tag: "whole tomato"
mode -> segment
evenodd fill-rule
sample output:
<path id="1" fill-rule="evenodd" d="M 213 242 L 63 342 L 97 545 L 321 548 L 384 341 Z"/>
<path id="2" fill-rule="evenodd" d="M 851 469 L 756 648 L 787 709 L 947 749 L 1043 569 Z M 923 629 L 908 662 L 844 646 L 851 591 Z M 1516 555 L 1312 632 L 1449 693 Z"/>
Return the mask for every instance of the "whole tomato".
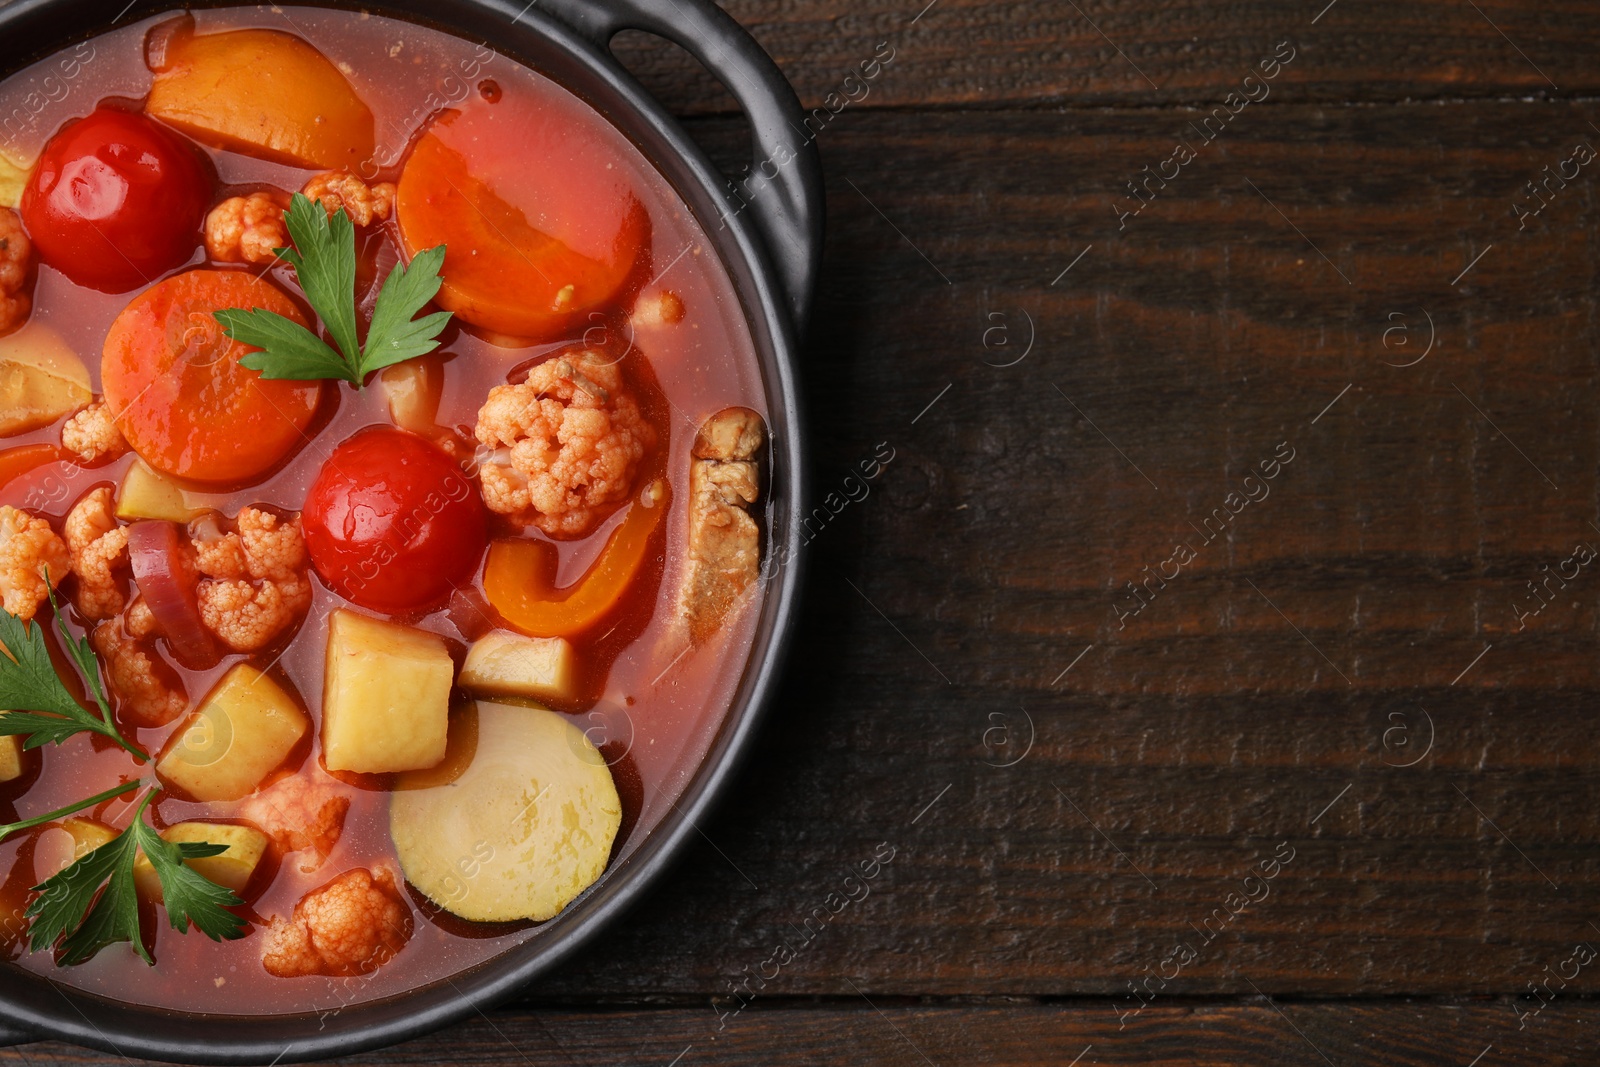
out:
<path id="1" fill-rule="evenodd" d="M 448 454 L 418 435 L 381 426 L 364 430 L 337 446 L 310 487 L 302 522 L 313 566 L 333 590 L 354 603 L 390 614 L 403 614 L 439 606 L 475 572 L 486 543 L 486 515 L 477 489 Z"/>
<path id="2" fill-rule="evenodd" d="M 214 184 L 208 163 L 182 137 L 138 113 L 105 106 L 63 128 L 47 144 L 25 190 L 21 206 L 22 219 L 41 259 L 77 284 L 108 292 L 123 292 L 148 283 L 186 261 L 196 248 Z"/>

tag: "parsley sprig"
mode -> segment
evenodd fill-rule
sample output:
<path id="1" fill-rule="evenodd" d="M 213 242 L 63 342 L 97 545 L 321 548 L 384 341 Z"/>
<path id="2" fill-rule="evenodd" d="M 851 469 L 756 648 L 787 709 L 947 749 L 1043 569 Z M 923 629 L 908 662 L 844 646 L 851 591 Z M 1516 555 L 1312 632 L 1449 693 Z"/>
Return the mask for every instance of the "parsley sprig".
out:
<path id="1" fill-rule="evenodd" d="M 439 336 L 452 313 L 439 311 L 417 319 L 417 314 L 438 293 L 445 248 L 443 244 L 416 254 L 408 266 L 397 266 L 385 279 L 373 311 L 364 346 L 358 339 L 355 293 L 356 256 L 353 224 L 342 207 L 331 216 L 318 204 L 296 192 L 284 216 L 294 247 L 274 250 L 294 267 L 303 292 L 325 327 L 333 346 L 296 322 L 269 310 L 229 308 L 213 312 L 228 337 L 262 350 L 243 357 L 240 363 L 269 379 L 340 379 L 360 386 L 371 372 L 437 349 Z"/>
<path id="2" fill-rule="evenodd" d="M 192 925 L 214 940 L 241 938 L 248 923 L 227 909 L 244 903 L 234 894 L 188 866 L 184 860 L 220 855 L 229 846 L 211 843 L 168 843 L 143 817 L 160 784 L 150 783 L 126 830 L 34 888 L 37 894 L 23 915 L 30 920 L 29 937 L 33 952 L 59 944 L 62 965 L 81 963 L 109 944 L 128 940 L 147 963 L 154 963 L 142 939 L 134 870 L 139 853 L 144 853 L 159 878 L 170 923 L 181 933 Z M 0 708 L 11 709 L 0 712 L 0 735 L 23 735 L 25 751 L 91 731 L 110 738 L 143 763 L 151 757 L 120 734 L 105 695 L 94 654 L 87 640 L 70 635 L 51 591 L 51 604 L 64 646 L 100 710 L 98 716 L 77 701 L 57 674 L 39 622 L 29 623 L 0 608 Z M 0 841 L 113 799 L 147 784 L 134 779 L 45 814 L 0 825 Z"/>
<path id="3" fill-rule="evenodd" d="M 151 757 L 122 736 L 109 707 L 100 679 L 98 665 L 86 639 L 73 637 L 66 629 L 59 609 L 54 614 L 65 647 L 98 707 L 99 715 L 85 707 L 69 692 L 56 671 L 38 624 L 30 625 L 9 612 L 0 609 L 0 709 L 0 736 L 15 735 L 24 736 L 23 750 L 32 750 L 48 743 L 59 744 L 81 732 L 93 732 L 108 737 L 143 763 Z M 53 589 L 50 593 L 52 609 L 57 608 Z"/>
<path id="4" fill-rule="evenodd" d="M 170 924 L 181 933 L 186 933 L 191 923 L 214 941 L 242 937 L 248 924 L 229 909 L 244 902 L 233 893 L 190 868 L 184 860 L 215 856 L 227 851 L 227 846 L 210 843 L 170 843 L 143 819 L 145 810 L 160 786 L 152 786 L 143 796 L 127 830 L 35 887 L 37 894 L 24 915 L 32 921 L 29 933 L 32 952 L 59 944 L 61 964 L 82 963 L 110 944 L 127 940 L 147 963 L 154 964 L 141 935 L 139 905 L 134 874 L 137 857 L 142 851 L 159 878 Z"/>

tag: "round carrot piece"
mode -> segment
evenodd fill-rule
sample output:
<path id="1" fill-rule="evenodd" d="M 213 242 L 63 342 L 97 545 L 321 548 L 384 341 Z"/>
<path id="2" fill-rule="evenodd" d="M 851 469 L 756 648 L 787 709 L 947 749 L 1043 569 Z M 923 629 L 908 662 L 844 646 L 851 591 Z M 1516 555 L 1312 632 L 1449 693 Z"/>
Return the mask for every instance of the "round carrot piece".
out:
<path id="1" fill-rule="evenodd" d="M 100 369 L 104 394 L 128 443 L 149 465 L 174 476 L 212 483 L 241 483 L 272 468 L 303 441 L 320 399 L 320 382 L 265 380 L 238 361 L 256 349 L 228 338 L 212 313 L 225 308 L 264 308 L 310 327 L 300 309 L 273 284 L 241 271 L 194 270 L 169 278 L 144 292 L 125 308 L 107 332 Z"/>
<path id="2" fill-rule="evenodd" d="M 574 335 L 591 323 L 590 314 L 613 300 L 628 284 L 649 245 L 650 220 L 615 149 L 561 98 L 508 87 L 494 104 L 476 96 L 441 114 L 413 147 L 398 184 L 396 213 L 405 247 L 410 254 L 441 244 L 447 245 L 438 303 L 465 321 L 497 334 L 528 341 L 548 341 Z"/>

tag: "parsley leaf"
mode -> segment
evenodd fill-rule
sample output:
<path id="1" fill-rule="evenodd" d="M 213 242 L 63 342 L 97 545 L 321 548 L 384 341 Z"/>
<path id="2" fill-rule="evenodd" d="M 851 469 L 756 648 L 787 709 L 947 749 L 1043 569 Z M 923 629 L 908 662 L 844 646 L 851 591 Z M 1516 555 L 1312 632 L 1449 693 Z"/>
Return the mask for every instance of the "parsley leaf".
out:
<path id="1" fill-rule="evenodd" d="M 147 963 L 154 964 L 141 935 L 134 871 L 138 853 L 143 852 L 158 875 L 170 924 L 180 932 L 187 932 L 190 923 L 215 941 L 243 937 L 248 923 L 227 909 L 243 903 L 235 894 L 194 871 L 183 860 L 222 854 L 227 846 L 208 843 L 167 843 L 144 819 L 144 811 L 160 787 L 155 785 L 145 793 L 127 830 L 34 888 L 37 894 L 24 915 L 31 920 L 30 949 L 37 952 L 60 943 L 62 964 L 82 963 L 110 944 L 127 940 Z"/>
<path id="2" fill-rule="evenodd" d="M 284 216 L 294 247 L 276 250 L 278 255 L 294 267 L 303 292 L 325 327 L 333 346 L 292 320 L 263 309 L 222 309 L 212 313 L 230 338 L 261 349 L 242 358 L 241 364 L 268 379 L 341 379 L 360 387 L 370 372 L 437 349 L 439 334 L 452 316 L 448 311 L 414 318 L 439 291 L 445 245 L 418 252 L 408 267 L 398 266 L 386 277 L 373 310 L 365 347 L 358 342 L 355 290 L 356 261 L 354 227 L 342 207 L 331 216 L 319 204 L 296 192 Z"/>
<path id="3" fill-rule="evenodd" d="M 83 677 L 100 710 L 98 715 L 82 706 L 65 687 L 52 662 L 39 624 L 30 625 L 14 615 L 0 608 L 0 706 L 0 734 L 25 736 L 23 748 L 28 751 L 49 743 L 58 744 L 81 732 L 94 732 L 110 738 L 141 761 L 149 761 L 149 755 L 127 741 L 118 730 L 100 682 L 98 665 L 86 639 L 72 637 L 66 629 L 60 611 L 56 610 L 57 625 L 67 651 Z M 53 591 L 49 592 L 53 610 L 57 607 Z"/>

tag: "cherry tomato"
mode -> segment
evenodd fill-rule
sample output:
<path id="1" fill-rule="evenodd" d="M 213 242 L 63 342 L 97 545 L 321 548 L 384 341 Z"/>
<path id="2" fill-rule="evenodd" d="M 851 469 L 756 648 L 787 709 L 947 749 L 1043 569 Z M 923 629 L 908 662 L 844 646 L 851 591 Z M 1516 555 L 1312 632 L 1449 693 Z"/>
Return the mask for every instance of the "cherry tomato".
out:
<path id="1" fill-rule="evenodd" d="M 360 605 L 394 615 L 438 606 L 475 571 L 486 544 L 486 516 L 477 490 L 449 455 L 417 434 L 389 428 L 368 428 L 337 446 L 311 486 L 303 513 L 303 528 L 314 568 L 336 593 Z"/>
<path id="2" fill-rule="evenodd" d="M 76 284 L 109 292 L 123 292 L 144 284 L 187 261 L 200 240 L 200 228 L 212 194 L 212 176 L 195 149 L 171 131 L 140 114 L 104 107 L 60 130 L 46 146 L 23 195 L 20 214 L 42 261 L 65 273 Z"/>

